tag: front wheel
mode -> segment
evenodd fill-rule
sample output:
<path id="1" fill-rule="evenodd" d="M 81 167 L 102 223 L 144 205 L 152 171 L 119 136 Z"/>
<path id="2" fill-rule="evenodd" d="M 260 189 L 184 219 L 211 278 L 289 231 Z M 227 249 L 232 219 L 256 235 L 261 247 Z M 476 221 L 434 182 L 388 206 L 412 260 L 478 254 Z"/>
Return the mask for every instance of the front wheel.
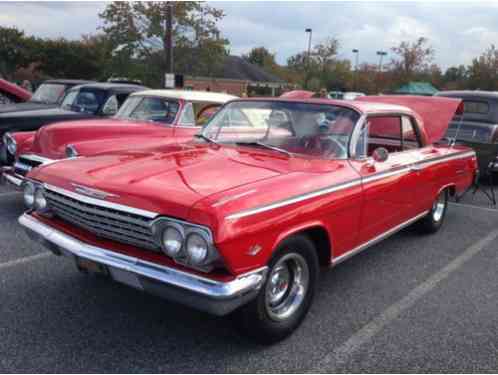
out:
<path id="1" fill-rule="evenodd" d="M 448 203 L 448 190 L 446 189 L 439 193 L 433 204 L 429 213 L 422 219 L 418 223 L 418 227 L 422 232 L 427 233 L 434 233 L 438 231 L 442 225 L 445 217 Z"/>
<path id="2" fill-rule="evenodd" d="M 306 236 L 295 236 L 283 241 L 277 250 L 269 265 L 269 269 L 266 281 L 256 298 L 248 304 L 242 307 L 238 312 L 239 325 L 245 334 L 260 342 L 268 344 L 282 340 L 293 332 L 300 324 L 306 315 L 311 305 L 318 277 L 319 268 L 316 250 L 312 242 Z"/>

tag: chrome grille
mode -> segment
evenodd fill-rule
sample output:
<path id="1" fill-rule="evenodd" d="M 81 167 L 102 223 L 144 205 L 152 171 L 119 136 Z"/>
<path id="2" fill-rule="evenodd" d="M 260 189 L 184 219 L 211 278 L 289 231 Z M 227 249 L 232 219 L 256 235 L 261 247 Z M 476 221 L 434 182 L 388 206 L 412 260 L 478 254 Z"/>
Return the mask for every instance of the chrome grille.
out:
<path id="1" fill-rule="evenodd" d="M 153 240 L 152 228 L 150 224 L 153 219 L 147 218 L 142 216 L 91 204 L 84 202 L 52 190 L 46 189 L 45 192 L 48 205 L 55 216 L 65 221 L 103 238 L 109 239 L 147 249 L 159 251 L 159 248 Z"/>

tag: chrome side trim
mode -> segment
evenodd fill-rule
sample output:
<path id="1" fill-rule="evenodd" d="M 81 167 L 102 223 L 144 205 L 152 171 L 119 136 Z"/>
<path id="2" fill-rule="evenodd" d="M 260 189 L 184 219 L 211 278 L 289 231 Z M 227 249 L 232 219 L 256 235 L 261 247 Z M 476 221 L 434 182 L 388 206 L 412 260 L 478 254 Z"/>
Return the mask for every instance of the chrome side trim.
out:
<path id="1" fill-rule="evenodd" d="M 214 280 L 168 267 L 121 254 L 102 248 L 90 245 L 83 242 L 43 223 L 25 212 L 19 219 L 19 224 L 42 237 L 50 243 L 64 250 L 71 255 L 75 255 L 89 260 L 151 279 L 216 300 L 224 300 L 233 298 L 258 289 L 264 283 L 268 267 L 263 267 L 241 275 L 230 281 L 224 282 Z"/>
<path id="2" fill-rule="evenodd" d="M 420 219 L 429 213 L 429 211 L 425 211 L 420 214 L 396 226 L 376 237 L 364 243 L 342 255 L 336 258 L 332 258 L 332 267 L 342 262 L 376 244 L 387 238 Z"/>
<path id="3" fill-rule="evenodd" d="M 422 165 L 422 168 L 442 162 L 464 158 L 476 155 L 474 151 L 464 151 L 460 153 L 447 156 L 440 156 L 432 159 L 422 160 L 410 164 L 399 169 L 380 172 L 364 178 L 359 178 L 351 180 L 351 181 L 338 184 L 283 200 L 250 209 L 248 209 L 231 214 L 226 217 L 227 220 L 233 220 L 249 216 L 305 200 L 363 184 L 369 183 L 377 180 L 412 171 L 412 167 L 415 165 Z"/>
<path id="4" fill-rule="evenodd" d="M 446 161 L 456 160 L 469 157 L 475 157 L 476 155 L 475 151 L 471 150 L 473 151 L 465 151 L 455 154 L 448 156 L 440 156 L 435 158 L 424 160 L 419 161 L 414 163 L 416 165 L 422 165 L 422 168 L 424 168 L 431 165 L 437 164 L 441 162 Z"/>
<path id="5" fill-rule="evenodd" d="M 100 207 L 109 208 L 142 216 L 149 218 L 153 218 L 158 217 L 159 213 L 154 212 L 131 207 L 111 202 L 109 202 L 93 198 L 80 194 L 61 188 L 48 184 L 44 183 L 43 185 L 47 190 L 51 190 L 60 194 L 67 196 L 85 203 L 92 204 Z"/>
<path id="6" fill-rule="evenodd" d="M 5 174 L 4 173 L 4 177 L 7 181 L 8 182 L 17 187 L 21 187 L 21 186 L 23 183 L 23 179 L 13 175 Z"/>
<path id="7" fill-rule="evenodd" d="M 289 199 L 282 200 L 271 204 L 261 206 L 251 209 L 244 210 L 227 216 L 226 219 L 228 220 L 232 220 L 241 218 L 259 213 L 277 208 L 295 203 L 337 191 L 353 187 L 362 184 L 361 178 L 358 178 L 351 181 L 334 185 L 329 187 L 293 197 Z"/>
<path id="8" fill-rule="evenodd" d="M 390 170 L 377 173 L 363 178 L 363 183 L 365 184 L 379 180 L 385 178 L 397 175 L 406 173 L 411 171 L 411 167 L 409 166 L 407 167 L 402 167 L 398 169 Z"/>
<path id="9" fill-rule="evenodd" d="M 51 162 L 55 161 L 57 160 L 47 158 L 34 154 L 22 154 L 18 157 L 21 158 L 22 156 L 22 158 L 34 161 L 39 162 L 42 164 L 50 163 Z"/>

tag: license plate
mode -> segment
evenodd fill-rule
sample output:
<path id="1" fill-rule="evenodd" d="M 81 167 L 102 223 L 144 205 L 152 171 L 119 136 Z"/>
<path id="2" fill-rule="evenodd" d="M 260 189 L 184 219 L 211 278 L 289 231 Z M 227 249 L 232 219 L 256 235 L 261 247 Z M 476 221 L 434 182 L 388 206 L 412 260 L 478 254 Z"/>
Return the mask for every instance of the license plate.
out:
<path id="1" fill-rule="evenodd" d="M 108 271 L 106 266 L 90 260 L 81 258 L 76 258 L 76 264 L 78 268 L 92 273 L 104 275 L 108 275 Z"/>

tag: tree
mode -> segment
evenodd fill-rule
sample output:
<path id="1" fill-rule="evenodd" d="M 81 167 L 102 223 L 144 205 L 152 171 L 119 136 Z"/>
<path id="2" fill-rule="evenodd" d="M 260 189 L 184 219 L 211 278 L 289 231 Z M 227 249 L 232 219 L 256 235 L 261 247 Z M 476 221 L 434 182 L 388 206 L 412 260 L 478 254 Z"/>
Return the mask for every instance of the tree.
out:
<path id="1" fill-rule="evenodd" d="M 191 73 L 195 67 L 195 74 L 209 74 L 213 71 L 213 67 L 220 64 L 225 53 L 225 47 L 229 41 L 220 38 L 217 22 L 224 17 L 223 11 L 210 6 L 205 3 L 193 1 L 181 2 L 122 2 L 116 1 L 107 5 L 103 12 L 98 15 L 104 20 L 103 29 L 115 47 L 124 47 L 134 53 L 134 57 L 141 58 L 146 61 L 158 64 L 160 72 L 165 73 L 167 51 L 164 43 L 167 31 L 166 16 L 168 11 L 172 9 L 173 19 L 172 34 L 175 47 L 175 62 L 174 71 Z"/>
<path id="2" fill-rule="evenodd" d="M 391 69 L 399 76 L 400 80 L 406 82 L 412 80 L 418 74 L 428 70 L 435 54 L 434 50 L 428 43 L 428 39 L 424 37 L 420 37 L 416 41 L 411 43 L 404 41 L 397 46 L 390 49 L 398 57 L 391 60 Z"/>
<path id="3" fill-rule="evenodd" d="M 12 77 L 17 67 L 26 64 L 26 52 L 24 42 L 25 38 L 24 33 L 16 28 L 12 28 L 0 27 L 0 74 L 7 78 Z"/>
<path id="4" fill-rule="evenodd" d="M 488 49 L 477 58 L 473 59 L 472 63 L 468 68 L 468 85 L 470 89 L 492 90 L 496 90 L 498 85 L 497 81 L 498 79 L 498 51 L 494 45 L 491 45 Z"/>
<path id="5" fill-rule="evenodd" d="M 242 55 L 242 58 L 252 64 L 258 65 L 262 67 L 272 67 L 277 65 L 275 58 L 275 54 L 273 54 L 264 47 L 255 47 L 247 54 Z"/>

